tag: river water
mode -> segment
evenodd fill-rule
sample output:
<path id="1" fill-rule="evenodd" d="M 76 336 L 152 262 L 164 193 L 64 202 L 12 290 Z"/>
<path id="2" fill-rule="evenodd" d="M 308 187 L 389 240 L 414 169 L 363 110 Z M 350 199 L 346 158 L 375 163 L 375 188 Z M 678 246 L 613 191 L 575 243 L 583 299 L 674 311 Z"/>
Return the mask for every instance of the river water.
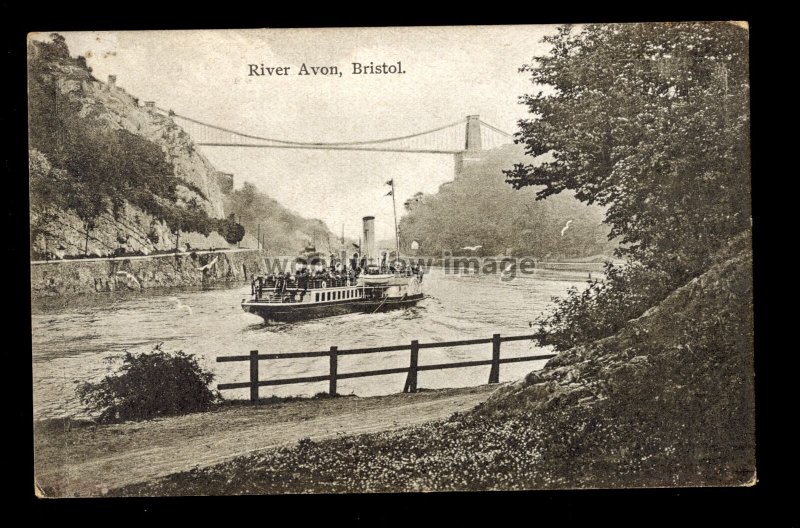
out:
<path id="1" fill-rule="evenodd" d="M 99 380 L 117 367 L 124 351 L 139 353 L 150 351 L 159 342 L 166 351 L 180 350 L 198 355 L 201 365 L 215 373 L 215 384 L 249 380 L 248 362 L 216 363 L 216 356 L 248 354 L 251 349 L 262 353 L 320 351 L 335 345 L 341 349 L 409 343 L 413 339 L 428 342 L 490 337 L 494 333 L 517 335 L 533 333 L 529 323 L 552 305 L 552 297 L 563 295 L 569 287 L 585 288 L 587 273 L 542 270 L 505 282 L 497 275 L 457 277 L 433 268 L 424 278 L 423 289 L 430 296 L 409 310 L 374 314 L 353 314 L 293 324 L 265 325 L 259 317 L 243 312 L 238 304 L 250 293 L 250 286 L 160 293 L 124 293 L 35 300 L 32 311 L 34 414 L 35 419 L 86 416 L 74 390 L 80 382 Z M 418 388 L 457 387 L 484 384 L 488 380 L 489 366 L 419 372 Z M 261 379 L 322 375 L 328 373 L 327 357 L 262 361 L 260 365 Z M 338 380 L 338 393 L 366 396 L 401 392 L 406 374 Z M 338 368 L 339 373 L 408 366 L 409 351 L 341 356 Z M 491 358 L 491 344 L 440 349 L 421 349 L 419 365 Z M 262 396 L 310 395 L 327 390 L 327 382 L 260 388 Z M 514 380 L 543 365 L 544 361 L 501 364 L 500 381 Z M 529 341 L 502 343 L 501 358 L 548 352 Z M 222 391 L 226 399 L 249 397 L 247 389 Z"/>

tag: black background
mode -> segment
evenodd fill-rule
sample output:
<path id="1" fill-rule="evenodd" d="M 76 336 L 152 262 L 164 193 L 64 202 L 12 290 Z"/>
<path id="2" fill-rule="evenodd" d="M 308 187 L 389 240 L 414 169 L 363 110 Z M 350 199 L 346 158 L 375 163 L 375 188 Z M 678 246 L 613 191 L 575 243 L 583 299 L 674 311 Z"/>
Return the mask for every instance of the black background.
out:
<path id="1" fill-rule="evenodd" d="M 785 311 L 779 300 L 796 297 L 791 278 L 792 268 L 781 269 L 781 286 L 768 284 L 769 276 L 779 278 L 765 252 L 774 247 L 770 214 L 778 208 L 774 178 L 793 178 L 797 167 L 773 168 L 768 165 L 781 162 L 769 137 L 773 129 L 766 121 L 775 111 L 762 109 L 759 96 L 778 100 L 793 88 L 766 80 L 774 75 L 764 58 L 789 49 L 769 43 L 773 32 L 794 33 L 779 11 L 760 20 L 751 10 L 733 8 L 711 11 L 695 3 L 670 2 L 667 10 L 645 12 L 642 8 L 615 8 L 600 2 L 590 7 L 564 3 L 485 3 L 453 5 L 444 13 L 431 13 L 432 3 L 421 8 L 408 3 L 374 3 L 356 8 L 328 4 L 325 11 L 313 3 L 301 4 L 297 13 L 276 13 L 274 3 L 192 3 L 183 6 L 140 2 L 63 2 L 52 5 L 42 2 L 2 3 L 5 45 L 3 85 L 13 93 L 5 98 L 3 113 L 6 136 L 3 151 L 6 190 L 2 214 L 12 238 L 4 237 L 4 263 L 13 267 L 1 276 L 5 337 L 2 341 L 2 384 L 7 418 L 2 436 L 9 444 L 0 454 L 0 469 L 7 492 L 2 495 L 6 520 L 14 509 L 26 525 L 41 521 L 117 524 L 170 517 L 184 525 L 195 522 L 225 526 L 256 525 L 315 526 L 352 525 L 461 526 L 467 524 L 520 526 L 604 524 L 650 526 L 738 525 L 799 526 L 800 514 L 790 515 L 786 499 L 796 487 L 786 478 L 795 465 L 793 436 L 780 436 L 778 424 L 795 425 L 797 411 L 785 405 L 797 400 L 777 393 L 792 384 L 779 376 L 792 370 L 785 364 L 798 345 L 780 345 L 774 313 Z M 30 323 L 26 87 L 26 33 L 35 31 L 374 26 L 520 24 L 665 21 L 671 20 L 746 20 L 750 22 L 751 58 L 756 335 L 758 485 L 749 488 L 725 489 L 580 490 L 515 492 L 125 499 L 37 499 L 33 493 L 33 461 L 30 341 Z M 790 107 L 776 108 L 787 120 Z M 793 449 L 782 452 L 779 439 Z"/>

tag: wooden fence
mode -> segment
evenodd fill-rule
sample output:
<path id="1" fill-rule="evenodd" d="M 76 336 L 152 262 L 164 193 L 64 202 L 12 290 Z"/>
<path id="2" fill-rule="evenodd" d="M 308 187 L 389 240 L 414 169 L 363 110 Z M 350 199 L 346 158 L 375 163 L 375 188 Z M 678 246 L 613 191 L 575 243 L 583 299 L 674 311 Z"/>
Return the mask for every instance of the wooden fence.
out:
<path id="1" fill-rule="evenodd" d="M 329 395 L 335 395 L 337 391 L 337 380 L 392 374 L 408 373 L 403 392 L 417 392 L 417 372 L 423 371 L 491 365 L 488 384 L 499 383 L 500 364 L 540 360 L 552 358 L 556 354 L 546 354 L 523 356 L 500 359 L 501 342 L 528 340 L 532 339 L 534 335 L 526 335 L 502 337 L 495 333 L 492 338 L 488 338 L 443 342 L 420 343 L 414 339 L 410 344 L 339 350 L 337 346 L 332 346 L 329 351 L 259 354 L 257 350 L 252 351 L 247 355 L 217 357 L 216 362 L 250 362 L 250 382 L 224 383 L 218 385 L 219 390 L 250 388 L 250 401 L 257 402 L 259 398 L 259 387 L 329 381 Z M 325 375 L 265 380 L 259 380 L 259 362 L 263 360 L 275 360 L 314 357 L 329 357 L 329 373 Z M 338 372 L 338 360 L 340 356 L 363 354 L 392 352 L 410 349 L 410 362 L 408 367 L 342 373 Z M 420 349 L 428 349 L 483 344 L 492 343 L 492 359 L 423 365 L 418 365 Z"/>

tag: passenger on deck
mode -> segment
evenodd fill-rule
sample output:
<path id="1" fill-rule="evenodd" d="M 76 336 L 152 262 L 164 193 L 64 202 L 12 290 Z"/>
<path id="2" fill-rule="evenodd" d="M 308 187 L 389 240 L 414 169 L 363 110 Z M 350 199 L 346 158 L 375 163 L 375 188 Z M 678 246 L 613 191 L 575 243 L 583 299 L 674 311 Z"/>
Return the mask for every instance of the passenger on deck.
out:
<path id="1" fill-rule="evenodd" d="M 298 283 L 298 287 L 304 290 L 308 289 L 309 275 L 307 270 L 303 269 L 298 271 L 296 276 Z"/>

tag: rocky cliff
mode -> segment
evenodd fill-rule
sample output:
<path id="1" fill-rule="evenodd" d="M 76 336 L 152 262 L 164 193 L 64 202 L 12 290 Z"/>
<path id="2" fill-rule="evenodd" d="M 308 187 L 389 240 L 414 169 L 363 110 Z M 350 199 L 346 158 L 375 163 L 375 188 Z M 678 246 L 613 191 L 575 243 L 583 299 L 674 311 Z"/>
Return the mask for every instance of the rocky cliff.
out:
<path id="1" fill-rule="evenodd" d="M 153 102 L 141 102 L 122 88 L 114 75 L 105 82 L 95 78 L 83 57 L 71 57 L 63 38 L 55 33 L 49 40 L 30 40 L 28 69 L 32 256 L 36 260 L 80 256 L 143 255 L 176 248 L 200 249 L 229 248 L 230 231 L 218 220 L 233 215 L 246 229 L 242 245 L 268 247 L 275 254 L 291 254 L 303 248 L 308 240 L 326 240 L 336 238 L 320 220 L 302 218 L 245 183 L 243 189 L 233 189 L 233 175 L 218 172 L 198 150 L 191 137 L 173 121 L 170 111 L 159 110 Z"/>
<path id="2" fill-rule="evenodd" d="M 224 213 L 219 173 L 196 148 L 191 138 L 165 113 L 159 111 L 151 104 L 141 105 L 139 100 L 118 86 L 114 77 L 106 83 L 95 78 L 83 59 L 70 57 L 63 42 L 56 39 L 53 43 L 33 41 L 29 42 L 29 101 L 31 117 L 31 168 L 45 170 L 43 178 L 53 180 L 52 193 L 81 193 L 81 188 L 69 184 L 86 176 L 68 171 L 69 156 L 81 156 L 78 152 L 61 152 L 66 148 L 56 143 L 71 132 L 65 124 L 78 125 L 108 136 L 122 130 L 158 147 L 178 181 L 171 203 L 180 208 L 192 207 L 212 218 L 222 218 Z M 121 196 L 111 196 L 121 202 L 112 207 L 108 206 L 95 218 L 87 241 L 85 220 L 69 208 L 54 206 L 55 200 L 39 201 L 32 198 L 31 219 L 33 228 L 47 223 L 46 229 L 34 230 L 32 242 L 33 255 L 49 252 L 58 256 L 78 254 L 106 255 L 118 249 L 147 253 L 158 250 L 174 248 L 177 242 L 188 242 L 195 248 L 228 247 L 228 243 L 214 232 L 205 237 L 186 229 L 179 240 L 162 219 L 158 219 L 130 202 L 129 197 L 135 193 L 153 193 L 156 199 L 163 198 L 146 182 L 141 182 L 139 189 L 133 188 Z M 153 165 L 150 159 L 124 159 L 138 154 L 118 152 L 119 163 Z M 54 171 L 63 175 L 60 188 Z M 90 186 L 91 191 L 104 191 Z"/>
<path id="3" fill-rule="evenodd" d="M 180 200 L 185 203 L 194 198 L 210 216 L 219 218 L 223 216 L 222 194 L 217 177 L 218 172 L 196 148 L 191 137 L 173 121 L 171 117 L 151 106 L 142 106 L 137 98 L 129 94 L 115 82 L 105 83 L 93 78 L 90 73 L 75 66 L 63 63 L 56 63 L 54 69 L 62 95 L 81 104 L 80 117 L 95 121 L 97 126 L 113 129 L 124 129 L 160 146 L 174 167 L 176 176 L 189 185 L 180 188 Z"/>

